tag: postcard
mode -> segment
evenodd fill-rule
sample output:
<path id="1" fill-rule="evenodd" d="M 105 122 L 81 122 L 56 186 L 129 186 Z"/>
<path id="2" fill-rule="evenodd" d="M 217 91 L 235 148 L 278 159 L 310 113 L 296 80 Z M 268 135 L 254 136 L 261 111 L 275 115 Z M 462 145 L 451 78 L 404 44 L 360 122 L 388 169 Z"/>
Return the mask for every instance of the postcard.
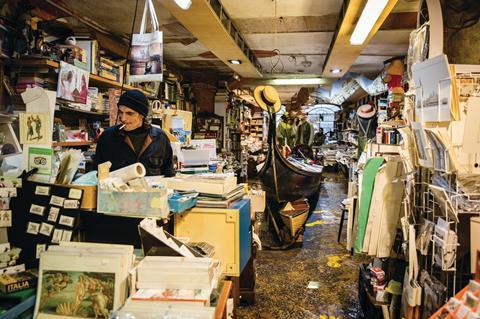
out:
<path id="1" fill-rule="evenodd" d="M 17 187 L 21 188 L 22 186 L 22 179 L 20 178 L 3 176 L 1 177 L 0 178 L 0 188 L 17 188 Z"/>
<path id="2" fill-rule="evenodd" d="M 7 210 L 9 209 L 10 199 L 10 198 L 6 197 L 8 198 L 0 198 L 0 210 Z"/>
<path id="3" fill-rule="evenodd" d="M 68 230 L 63 230 L 63 232 L 61 240 L 63 242 L 70 242 L 72 237 L 72 231 Z"/>
<path id="4" fill-rule="evenodd" d="M 52 196 L 50 200 L 50 204 L 58 206 L 63 207 L 65 199 L 65 198 L 53 195 Z"/>
<path id="5" fill-rule="evenodd" d="M 12 225 L 12 211 L 10 210 L 3 210 L 1 211 L 0 212 L 0 227 L 11 227 Z"/>
<path id="6" fill-rule="evenodd" d="M 45 208 L 46 207 L 34 204 L 31 204 L 31 207 L 29 212 L 33 214 L 40 215 L 38 216 L 43 216 L 43 215 Z"/>
<path id="7" fill-rule="evenodd" d="M 36 247 L 36 259 L 39 259 L 42 252 L 46 251 L 47 245 L 45 244 L 37 244 Z"/>
<path id="8" fill-rule="evenodd" d="M 60 69 L 57 88 L 57 97 L 63 99 L 70 101 L 79 103 L 86 104 L 88 94 L 89 72 L 81 69 L 75 66 L 62 61 L 60 63 Z"/>
<path id="9" fill-rule="evenodd" d="M 50 207 L 50 208 L 49 214 L 47 220 L 51 222 L 56 222 L 60 211 L 60 208 L 56 207 Z"/>
<path id="10" fill-rule="evenodd" d="M 69 190 L 69 194 L 68 197 L 72 199 L 75 199 L 80 200 L 82 196 L 82 190 L 80 189 L 72 188 Z"/>
<path id="11" fill-rule="evenodd" d="M 16 197 L 17 195 L 17 188 L 0 188 L 0 196 L 1 198 L 5 198 Z"/>
<path id="12" fill-rule="evenodd" d="M 48 114 L 40 113 L 20 113 L 19 119 L 20 141 L 21 144 L 48 144 L 52 137 L 47 135 L 52 133 L 52 129 L 49 130 L 47 126 L 47 118 Z"/>
<path id="13" fill-rule="evenodd" d="M 66 199 L 64 202 L 64 208 L 67 209 L 77 209 L 79 206 L 79 201 L 74 199 Z"/>
<path id="14" fill-rule="evenodd" d="M 36 186 L 35 193 L 35 195 L 39 195 L 48 196 L 50 195 L 50 187 L 48 186 Z"/>
<path id="15" fill-rule="evenodd" d="M 63 230 L 61 229 L 55 228 L 57 229 L 54 229 L 52 238 L 51 242 L 53 243 L 57 243 L 58 244 L 62 239 L 63 234 Z"/>
<path id="16" fill-rule="evenodd" d="M 50 224 L 43 222 L 42 221 L 41 226 L 39 232 L 41 234 L 49 237 L 51 234 L 54 228 L 54 226 Z"/>
<path id="17" fill-rule="evenodd" d="M 59 224 L 66 226 L 73 227 L 75 219 L 76 218 L 64 215 L 61 215 L 59 220 Z"/>
<path id="18" fill-rule="evenodd" d="M 40 225 L 39 223 L 31 222 L 29 222 L 27 226 L 27 228 L 26 232 L 30 234 L 37 235 L 39 233 Z"/>

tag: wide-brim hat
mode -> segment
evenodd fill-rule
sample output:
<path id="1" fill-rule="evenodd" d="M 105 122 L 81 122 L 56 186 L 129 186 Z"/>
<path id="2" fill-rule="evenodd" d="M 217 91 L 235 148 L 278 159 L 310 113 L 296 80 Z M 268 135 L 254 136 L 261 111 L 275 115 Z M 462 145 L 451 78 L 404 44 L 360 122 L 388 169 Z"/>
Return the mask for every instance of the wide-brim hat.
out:
<path id="1" fill-rule="evenodd" d="M 358 107 L 357 112 L 357 116 L 365 119 L 369 119 L 375 116 L 376 115 L 376 111 L 375 107 L 369 104 L 365 104 Z"/>
<path id="2" fill-rule="evenodd" d="M 271 86 L 257 86 L 254 91 L 254 96 L 255 100 L 258 104 L 261 109 L 270 113 L 277 113 L 281 107 L 281 103 L 280 98 L 276 89 Z"/>

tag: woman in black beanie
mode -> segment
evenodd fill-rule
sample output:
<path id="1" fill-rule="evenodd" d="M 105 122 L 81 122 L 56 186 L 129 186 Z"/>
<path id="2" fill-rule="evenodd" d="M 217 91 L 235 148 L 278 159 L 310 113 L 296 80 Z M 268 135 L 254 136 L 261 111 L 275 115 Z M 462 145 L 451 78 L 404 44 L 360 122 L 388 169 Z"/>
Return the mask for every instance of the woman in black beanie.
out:
<path id="1" fill-rule="evenodd" d="M 148 175 L 162 175 L 169 177 L 175 174 L 173 167 L 172 154 L 172 149 L 168 138 L 164 131 L 147 123 L 146 118 L 149 112 L 149 102 L 144 93 L 138 90 L 130 90 L 123 93 L 120 98 L 118 104 L 118 116 L 122 124 L 111 127 L 105 130 L 98 140 L 96 151 L 94 164 L 95 168 L 100 164 L 109 161 L 112 163 L 111 171 L 139 162 L 145 166 Z"/>

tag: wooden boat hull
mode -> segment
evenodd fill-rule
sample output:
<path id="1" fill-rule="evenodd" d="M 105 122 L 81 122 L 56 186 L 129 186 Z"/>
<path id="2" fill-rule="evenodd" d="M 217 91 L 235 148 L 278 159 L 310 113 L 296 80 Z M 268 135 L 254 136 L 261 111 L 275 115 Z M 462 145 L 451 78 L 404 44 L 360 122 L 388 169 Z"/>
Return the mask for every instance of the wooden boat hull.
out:
<path id="1" fill-rule="evenodd" d="M 279 148 L 276 144 L 275 131 L 275 123 L 270 119 L 269 131 L 268 134 L 269 150 L 266 159 L 265 164 L 259 173 L 262 184 L 268 200 L 272 200 L 279 203 L 289 201 L 293 201 L 302 198 L 310 198 L 315 197 L 319 193 L 322 174 L 315 172 L 310 172 L 297 167 L 289 162 L 286 158 L 283 157 Z M 316 203 L 310 203 L 314 208 Z"/>

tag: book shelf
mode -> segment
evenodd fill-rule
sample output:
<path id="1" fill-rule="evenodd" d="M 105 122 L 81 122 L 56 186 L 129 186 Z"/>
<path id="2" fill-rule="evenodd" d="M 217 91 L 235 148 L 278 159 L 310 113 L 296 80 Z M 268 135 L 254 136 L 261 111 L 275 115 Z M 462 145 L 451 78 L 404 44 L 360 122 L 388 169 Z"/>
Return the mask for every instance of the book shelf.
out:
<path id="1" fill-rule="evenodd" d="M 18 67 L 45 67 L 53 69 L 59 69 L 60 63 L 50 59 L 46 58 L 22 58 L 17 60 L 13 60 L 13 66 Z M 113 88 L 122 88 L 122 83 L 108 79 L 95 74 L 90 73 L 89 80 L 89 84 L 92 84 L 92 86 L 108 87 Z M 142 91 L 147 97 L 152 98 L 157 98 L 150 93 L 130 85 L 124 84 L 123 88 L 128 90 L 135 89 Z"/>
<path id="2" fill-rule="evenodd" d="M 53 142 L 52 145 L 54 147 L 74 147 L 85 146 L 89 146 L 95 144 L 95 142 L 91 141 L 68 141 L 64 142 Z"/>

